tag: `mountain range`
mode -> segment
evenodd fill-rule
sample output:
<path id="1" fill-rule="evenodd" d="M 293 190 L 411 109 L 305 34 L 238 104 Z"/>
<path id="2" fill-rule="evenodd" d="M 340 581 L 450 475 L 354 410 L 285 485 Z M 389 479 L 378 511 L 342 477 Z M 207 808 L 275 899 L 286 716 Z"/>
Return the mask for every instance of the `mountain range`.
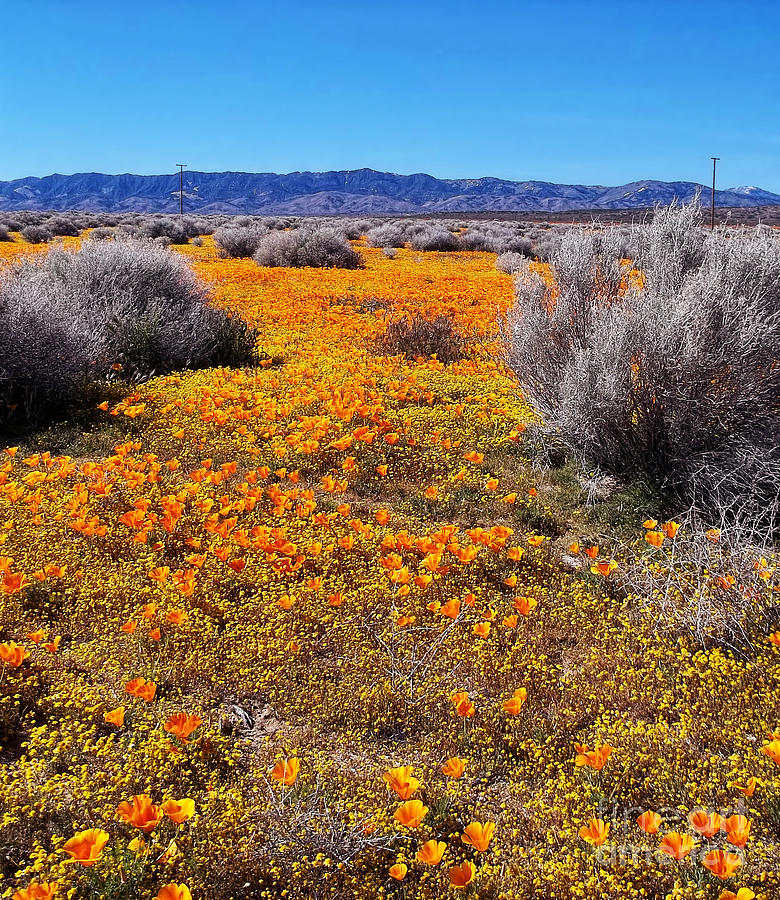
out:
<path id="1" fill-rule="evenodd" d="M 367 169 L 280 174 L 227 172 L 215 173 L 188 171 L 184 173 L 184 206 L 187 213 L 330 215 L 342 214 L 361 215 L 502 211 L 611 210 L 650 207 L 678 200 L 687 203 L 701 191 L 703 203 L 709 204 L 710 188 L 691 182 L 638 181 L 616 187 L 556 184 L 542 181 L 513 181 L 489 177 L 470 179 L 440 179 L 424 174 L 400 175 Z M 179 211 L 179 176 L 82 173 L 0 181 L 0 210 L 78 210 L 96 212 L 152 212 L 171 213 Z M 716 191 L 716 205 L 724 207 L 780 206 L 780 195 L 750 186 Z"/>

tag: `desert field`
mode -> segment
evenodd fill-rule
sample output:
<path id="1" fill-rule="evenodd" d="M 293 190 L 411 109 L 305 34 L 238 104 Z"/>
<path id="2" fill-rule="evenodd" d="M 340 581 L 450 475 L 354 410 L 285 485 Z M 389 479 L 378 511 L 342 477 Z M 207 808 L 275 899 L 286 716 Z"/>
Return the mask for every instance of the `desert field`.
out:
<path id="1" fill-rule="evenodd" d="M 0 445 L 0 896 L 24 900 L 55 898 L 292 898 L 512 898 L 516 900 L 772 900 L 780 895 L 780 591 L 770 525 L 730 541 L 728 512 L 664 490 L 674 466 L 642 473 L 610 461 L 550 437 L 513 335 L 533 318 L 512 319 L 512 308 L 533 294 L 552 317 L 576 284 L 569 237 L 537 254 L 539 235 L 501 271 L 494 251 L 462 248 L 481 226 L 464 222 L 449 229 L 454 249 L 372 246 L 361 227 L 349 243 L 357 268 L 291 266 L 228 256 L 213 234 L 143 252 L 189 266 L 213 307 L 244 323 L 257 351 L 251 362 L 130 375 L 130 354 L 107 358 L 99 387 L 67 421 L 46 414 L 29 429 L 15 426 L 16 399 L 3 414 L 7 437 Z M 13 230 L 0 245 L 0 296 L 24 260 L 33 273 L 47 256 L 109 253 L 151 241 L 121 240 L 115 222 L 101 241 L 82 233 L 32 245 Z M 663 401 L 636 353 L 624 382 L 635 402 L 615 443 L 624 460 Z M 609 305 L 640 304 L 662 276 L 618 244 L 609 262 Z M 573 432 L 585 435 L 590 420 L 605 443 L 611 426 L 587 409 Z M 596 380 L 571 394 L 603 403 Z M 576 231 L 602 254 L 600 232 L 584 226 Z M 607 263 L 587 282 L 603 295 Z M 712 412 L 704 425 L 713 433 L 728 426 Z M 742 239 L 720 235 L 722 253 Z M 733 364 L 718 362 L 725 386 Z M 754 372 L 774 369 L 745 357 Z"/>

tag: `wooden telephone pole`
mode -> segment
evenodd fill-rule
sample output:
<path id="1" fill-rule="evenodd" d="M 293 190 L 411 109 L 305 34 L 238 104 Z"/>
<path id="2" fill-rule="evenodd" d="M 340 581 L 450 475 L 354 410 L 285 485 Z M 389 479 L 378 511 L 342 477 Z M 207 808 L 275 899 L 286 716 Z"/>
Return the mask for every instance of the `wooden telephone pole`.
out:
<path id="1" fill-rule="evenodd" d="M 711 230 L 714 230 L 715 218 L 715 195 L 716 163 L 721 158 L 712 157 L 713 163 L 712 189 L 711 196 Z"/>
<path id="2" fill-rule="evenodd" d="M 183 215 L 183 170 L 187 167 L 186 164 L 176 164 L 180 171 L 180 215 Z"/>

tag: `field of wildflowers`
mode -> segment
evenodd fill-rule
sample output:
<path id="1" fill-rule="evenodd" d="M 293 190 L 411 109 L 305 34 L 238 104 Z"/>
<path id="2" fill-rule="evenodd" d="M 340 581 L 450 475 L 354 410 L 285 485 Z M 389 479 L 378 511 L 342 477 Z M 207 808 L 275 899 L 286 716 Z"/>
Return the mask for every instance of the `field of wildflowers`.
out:
<path id="1" fill-rule="evenodd" d="M 626 511 L 620 543 L 596 522 L 585 501 L 564 504 L 564 488 L 534 464 L 528 445 L 536 417 L 497 358 L 497 319 L 513 301 L 512 277 L 495 269 L 495 253 L 398 251 L 394 257 L 354 241 L 366 266 L 356 270 L 262 268 L 250 259 L 221 259 L 209 238 L 177 249 L 214 291 L 214 301 L 256 325 L 265 362 L 257 369 L 213 369 L 159 377 L 99 411 L 112 449 L 89 455 L 29 444 L 3 449 L 0 467 L 0 896 L 26 900 L 53 898 L 435 898 L 444 896 L 571 900 L 773 900 L 780 893 L 780 622 L 772 619 L 775 573 L 772 559 L 758 560 L 750 590 L 763 593 L 770 615 L 745 652 L 661 630 L 654 607 L 618 585 L 628 551 L 659 571 L 671 567 L 686 525 L 653 519 L 653 509 Z M 377 346 L 388 319 L 451 316 L 466 341 L 466 356 L 452 363 L 383 355 Z M 0 244 L 0 266 L 22 253 L 47 251 L 15 241 Z"/>

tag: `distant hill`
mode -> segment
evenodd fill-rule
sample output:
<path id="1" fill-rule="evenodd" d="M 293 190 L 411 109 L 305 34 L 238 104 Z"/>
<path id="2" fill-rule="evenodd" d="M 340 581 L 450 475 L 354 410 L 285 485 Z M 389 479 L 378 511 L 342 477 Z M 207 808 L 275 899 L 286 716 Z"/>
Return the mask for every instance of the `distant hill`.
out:
<path id="1" fill-rule="evenodd" d="M 218 173 L 185 172 L 185 211 L 190 213 L 330 215 L 341 214 L 357 215 L 494 211 L 528 211 L 607 210 L 649 207 L 678 200 L 688 202 L 701 190 L 703 202 L 709 202 L 709 188 L 695 183 L 645 180 L 615 187 L 558 184 L 536 181 L 517 182 L 489 177 L 473 179 L 439 179 L 425 174 L 403 175 L 363 169 L 346 171 L 298 172 L 287 174 L 222 172 Z M 52 175 L 41 178 L 29 177 L 0 183 L 0 210 L 80 210 L 98 212 L 179 212 L 179 174 L 150 176 L 83 173 L 71 175 Z M 780 196 L 753 186 L 716 191 L 716 205 L 741 208 L 780 204 Z"/>

